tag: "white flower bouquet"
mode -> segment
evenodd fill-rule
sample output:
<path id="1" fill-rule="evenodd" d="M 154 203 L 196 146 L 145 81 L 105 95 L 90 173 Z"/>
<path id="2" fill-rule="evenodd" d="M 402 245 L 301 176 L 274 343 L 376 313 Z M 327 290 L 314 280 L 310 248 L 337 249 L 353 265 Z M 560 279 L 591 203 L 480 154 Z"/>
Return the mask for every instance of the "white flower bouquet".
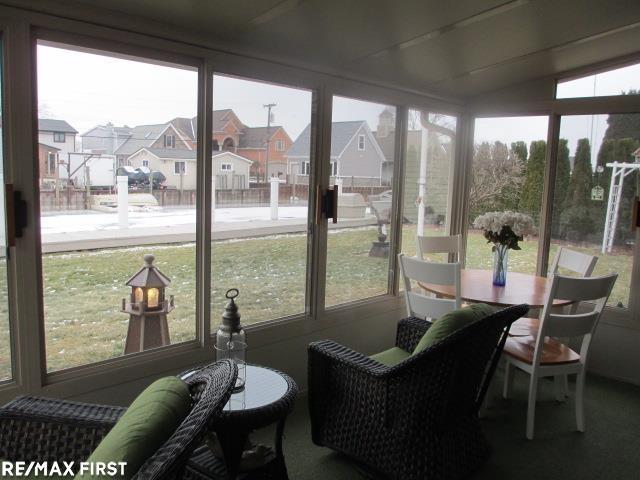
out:
<path id="1" fill-rule="evenodd" d="M 520 250 L 518 242 L 523 240 L 524 236 L 533 234 L 535 231 L 533 219 L 530 215 L 509 211 L 502 212 L 489 212 L 477 217 L 473 223 L 474 227 L 483 230 L 486 239 L 495 246 L 502 245 L 509 249 Z"/>

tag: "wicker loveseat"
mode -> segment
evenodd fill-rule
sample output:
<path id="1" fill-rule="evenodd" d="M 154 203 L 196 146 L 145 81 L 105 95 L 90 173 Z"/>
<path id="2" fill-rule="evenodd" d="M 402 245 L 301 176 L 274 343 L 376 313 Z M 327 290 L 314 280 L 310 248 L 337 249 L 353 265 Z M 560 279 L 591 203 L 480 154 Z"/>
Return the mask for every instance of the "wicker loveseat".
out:
<path id="1" fill-rule="evenodd" d="M 309 347 L 309 401 L 312 437 L 315 444 L 328 447 L 352 457 L 383 476 L 396 479 L 458 479 L 466 476 L 485 462 L 490 450 L 481 430 L 477 414 L 500 356 L 510 324 L 528 312 L 528 306 L 520 305 L 499 311 L 457 331 L 434 345 L 392 367 L 387 366 L 348 348 L 327 340 L 313 343 Z M 398 323 L 396 346 L 411 353 L 431 324 L 416 318 L 405 318 Z"/>
<path id="2" fill-rule="evenodd" d="M 0 459 L 11 461 L 35 461 L 80 462 L 85 461 L 127 409 L 122 407 L 89 404 L 43 397 L 21 396 L 0 408 Z M 219 414 L 230 396 L 237 374 L 237 367 L 232 361 L 224 360 L 210 365 L 185 380 L 192 399 L 191 409 L 186 417 L 171 436 L 142 466 L 135 475 L 135 479 L 167 479 L 180 478 L 189 457 L 195 448 L 200 445 L 208 428 Z"/>

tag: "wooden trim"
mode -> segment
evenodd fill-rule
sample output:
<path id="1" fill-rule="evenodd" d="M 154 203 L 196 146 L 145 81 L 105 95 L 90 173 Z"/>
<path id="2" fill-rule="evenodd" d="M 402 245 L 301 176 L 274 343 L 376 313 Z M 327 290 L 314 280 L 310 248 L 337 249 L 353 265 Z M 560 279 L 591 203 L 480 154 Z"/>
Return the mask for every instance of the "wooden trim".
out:
<path id="1" fill-rule="evenodd" d="M 546 276 L 548 268 L 548 260 L 550 245 L 554 198 L 560 127 L 560 115 L 549 116 L 545 157 L 545 168 L 544 173 L 543 188 L 538 241 L 538 247 L 536 267 L 536 275 L 541 276 Z"/>

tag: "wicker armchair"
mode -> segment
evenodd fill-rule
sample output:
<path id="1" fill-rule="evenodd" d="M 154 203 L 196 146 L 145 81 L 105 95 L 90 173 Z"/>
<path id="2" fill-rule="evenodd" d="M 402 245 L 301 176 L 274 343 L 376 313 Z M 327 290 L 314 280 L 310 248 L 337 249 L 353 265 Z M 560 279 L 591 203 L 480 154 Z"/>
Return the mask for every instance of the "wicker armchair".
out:
<path id="1" fill-rule="evenodd" d="M 328 447 L 352 457 L 383 476 L 396 479 L 456 479 L 464 477 L 484 463 L 489 455 L 490 449 L 481 431 L 477 414 L 502 351 L 510 324 L 527 313 L 528 305 L 521 305 L 502 310 L 458 331 L 436 344 L 392 367 L 387 367 L 368 357 L 331 341 L 320 341 L 309 345 L 309 406 L 314 444 Z M 399 321 L 395 346 L 411 352 L 431 324 L 413 317 Z"/>
<path id="2" fill-rule="evenodd" d="M 11 461 L 69 461 L 80 462 L 86 460 L 103 438 L 115 424 L 126 409 L 122 407 L 88 404 L 57 399 L 29 396 L 21 396 L 0 408 L 0 458 Z M 209 427 L 219 414 L 230 396 L 237 374 L 237 367 L 232 361 L 223 360 L 199 371 L 185 381 L 189 387 L 193 401 L 191 411 L 171 437 L 143 465 L 133 478 L 140 479 L 167 479 L 180 478 L 189 456 L 200 444 Z"/>

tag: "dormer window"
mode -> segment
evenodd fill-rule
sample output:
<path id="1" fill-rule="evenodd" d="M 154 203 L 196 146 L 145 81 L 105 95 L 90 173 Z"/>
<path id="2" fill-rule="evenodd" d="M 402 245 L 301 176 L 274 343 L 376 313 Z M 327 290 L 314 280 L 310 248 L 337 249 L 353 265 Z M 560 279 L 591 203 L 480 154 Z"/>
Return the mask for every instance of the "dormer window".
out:
<path id="1" fill-rule="evenodd" d="M 167 148 L 175 148 L 175 137 L 174 135 L 166 134 L 168 135 L 164 135 L 164 147 Z"/>
<path id="2" fill-rule="evenodd" d="M 59 143 L 65 143 L 66 138 L 65 137 L 65 133 L 63 132 L 53 132 L 53 136 L 54 142 Z"/>
<path id="3" fill-rule="evenodd" d="M 360 151 L 364 151 L 365 149 L 365 135 L 363 134 L 359 135 L 358 136 L 358 150 Z"/>

